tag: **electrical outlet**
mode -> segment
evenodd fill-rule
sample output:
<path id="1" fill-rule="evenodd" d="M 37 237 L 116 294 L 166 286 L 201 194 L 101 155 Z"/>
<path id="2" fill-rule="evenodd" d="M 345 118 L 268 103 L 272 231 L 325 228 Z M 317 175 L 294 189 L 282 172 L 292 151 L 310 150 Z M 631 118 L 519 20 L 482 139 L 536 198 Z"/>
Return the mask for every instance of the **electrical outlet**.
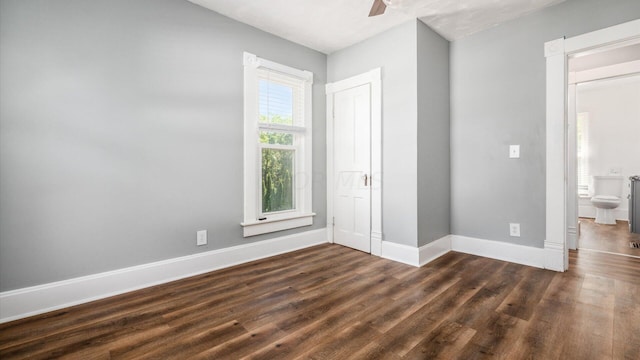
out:
<path id="1" fill-rule="evenodd" d="M 518 223 L 511 223 L 509 224 L 510 232 L 510 236 L 515 237 L 520 237 L 520 224 Z"/>
<path id="2" fill-rule="evenodd" d="M 520 146 L 518 145 L 510 145 L 509 148 L 509 157 L 512 158 L 519 158 L 520 156 Z"/>
<path id="3" fill-rule="evenodd" d="M 207 230 L 199 230 L 201 231 L 197 231 L 197 246 L 207 245 Z"/>

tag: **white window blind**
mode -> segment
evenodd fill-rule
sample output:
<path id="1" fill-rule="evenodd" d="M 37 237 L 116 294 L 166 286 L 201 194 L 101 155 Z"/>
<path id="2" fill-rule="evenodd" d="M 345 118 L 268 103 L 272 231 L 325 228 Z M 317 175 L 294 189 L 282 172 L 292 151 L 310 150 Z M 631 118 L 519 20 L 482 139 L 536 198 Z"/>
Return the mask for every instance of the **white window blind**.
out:
<path id="1" fill-rule="evenodd" d="M 577 124 L 576 128 L 577 132 L 577 167 L 578 195 L 587 196 L 589 195 L 589 170 L 588 163 L 589 157 L 588 140 L 589 118 L 588 113 L 579 113 L 577 116 Z"/>
<path id="2" fill-rule="evenodd" d="M 265 124 L 304 127 L 304 81 L 295 77 L 289 75 L 285 75 L 269 69 L 260 68 L 257 70 L 259 83 L 258 87 L 259 95 L 259 121 L 262 128 Z"/>

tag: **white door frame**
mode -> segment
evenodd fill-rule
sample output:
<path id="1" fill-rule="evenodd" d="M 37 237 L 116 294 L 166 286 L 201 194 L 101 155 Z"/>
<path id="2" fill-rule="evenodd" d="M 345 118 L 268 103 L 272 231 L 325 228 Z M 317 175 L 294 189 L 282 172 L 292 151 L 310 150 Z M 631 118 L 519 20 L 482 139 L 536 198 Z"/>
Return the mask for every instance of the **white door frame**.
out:
<path id="1" fill-rule="evenodd" d="M 577 123 L 576 90 L 576 84 L 568 84 L 567 92 L 567 190 L 566 194 L 567 198 L 567 247 L 572 250 L 576 250 L 578 246 L 578 206 L 577 185 L 578 181 L 577 176 Z"/>
<path id="2" fill-rule="evenodd" d="M 545 268 L 560 271 L 568 270 L 567 230 L 567 110 L 568 92 L 567 57 L 572 54 L 611 44 L 636 38 L 640 38 L 640 19 L 566 39 L 562 38 L 545 43 L 544 49 L 546 60 L 546 238 L 544 242 L 545 260 Z"/>
<path id="3" fill-rule="evenodd" d="M 369 84 L 371 91 L 371 196 L 371 255 L 381 256 L 382 232 L 382 121 L 381 112 L 382 108 L 381 97 L 381 68 L 376 68 L 365 73 L 332 83 L 326 84 L 327 107 L 326 133 L 327 155 L 327 237 L 328 242 L 333 243 L 333 218 L 334 214 L 333 203 L 333 178 L 334 174 L 333 151 L 334 140 L 333 135 L 334 108 L 333 97 L 334 93 L 359 86 Z"/>

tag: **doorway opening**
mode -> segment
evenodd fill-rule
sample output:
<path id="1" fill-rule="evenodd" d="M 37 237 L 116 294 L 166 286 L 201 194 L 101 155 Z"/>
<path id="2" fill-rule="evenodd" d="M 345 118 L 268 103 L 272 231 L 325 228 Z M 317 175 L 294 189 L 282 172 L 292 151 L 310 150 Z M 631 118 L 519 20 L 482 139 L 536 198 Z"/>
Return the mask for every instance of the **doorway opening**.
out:
<path id="1" fill-rule="evenodd" d="M 640 234 L 630 227 L 631 204 L 631 177 L 640 175 L 640 100 L 640 41 L 634 43 L 611 47 L 599 52 L 592 51 L 587 55 L 577 54 L 569 57 L 568 64 L 569 75 L 568 92 L 568 178 L 568 216 L 568 249 L 576 249 L 640 257 L 640 248 L 634 248 L 633 244 L 640 242 Z"/>
<path id="2" fill-rule="evenodd" d="M 547 71 L 546 105 L 547 109 L 546 120 L 546 236 L 544 244 L 546 259 L 545 268 L 561 271 L 567 270 L 569 265 L 568 254 L 572 239 L 576 239 L 578 230 L 577 218 L 577 189 L 575 153 L 569 154 L 575 147 L 575 136 L 569 136 L 569 131 L 575 132 L 575 127 L 569 126 L 568 121 L 576 118 L 567 114 L 571 110 L 569 92 L 568 59 L 577 54 L 587 54 L 604 50 L 607 47 L 617 47 L 626 42 L 637 42 L 640 38 L 640 20 L 634 20 L 626 23 L 566 39 L 562 38 L 545 43 L 545 52 Z"/>

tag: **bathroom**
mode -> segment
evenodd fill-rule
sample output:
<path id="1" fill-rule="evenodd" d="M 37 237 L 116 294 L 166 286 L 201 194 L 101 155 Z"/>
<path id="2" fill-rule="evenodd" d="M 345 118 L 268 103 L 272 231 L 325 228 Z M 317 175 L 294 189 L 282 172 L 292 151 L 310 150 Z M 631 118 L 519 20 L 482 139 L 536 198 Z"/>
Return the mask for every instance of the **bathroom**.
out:
<path id="1" fill-rule="evenodd" d="M 630 176 L 640 175 L 640 73 L 635 73 L 578 83 L 575 87 L 576 123 L 576 154 L 579 230 L 578 248 L 636 256 L 640 256 L 640 248 L 631 247 L 633 242 L 640 242 L 640 234 L 629 233 L 629 212 Z M 598 194 L 598 199 L 592 198 Z M 605 196 L 602 200 L 599 195 Z"/>

